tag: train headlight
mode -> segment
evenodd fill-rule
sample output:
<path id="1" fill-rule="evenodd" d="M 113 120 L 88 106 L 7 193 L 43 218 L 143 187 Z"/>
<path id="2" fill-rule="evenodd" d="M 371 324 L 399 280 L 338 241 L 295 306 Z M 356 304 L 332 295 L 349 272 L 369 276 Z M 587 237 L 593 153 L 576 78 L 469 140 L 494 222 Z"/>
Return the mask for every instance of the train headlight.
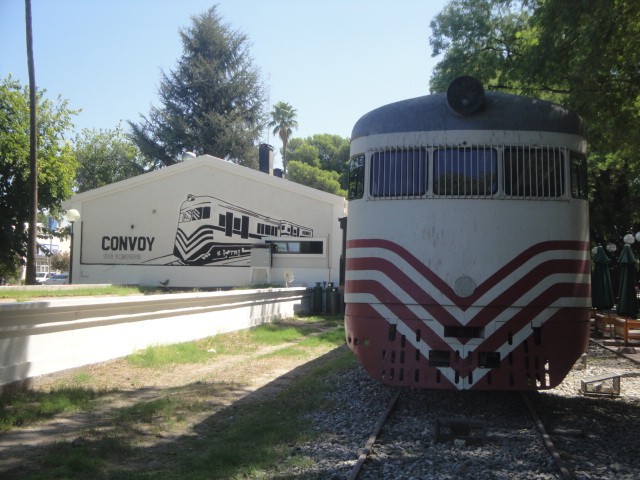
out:
<path id="1" fill-rule="evenodd" d="M 483 105 L 485 97 L 483 87 L 479 80 L 470 76 L 461 76 L 451 81 L 447 90 L 447 103 L 450 109 L 455 113 L 459 115 L 467 115 L 473 113 Z"/>

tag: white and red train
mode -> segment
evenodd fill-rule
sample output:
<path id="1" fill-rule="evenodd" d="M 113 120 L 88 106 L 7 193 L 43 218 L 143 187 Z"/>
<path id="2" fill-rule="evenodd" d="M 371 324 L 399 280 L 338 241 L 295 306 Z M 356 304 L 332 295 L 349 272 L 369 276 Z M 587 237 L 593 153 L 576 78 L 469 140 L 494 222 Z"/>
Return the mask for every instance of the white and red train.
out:
<path id="1" fill-rule="evenodd" d="M 552 388 L 560 383 L 587 347 L 589 334 L 590 278 L 586 159 L 586 143 L 582 119 L 574 112 L 545 101 L 485 90 L 473 77 L 460 77 L 451 83 L 446 94 L 430 95 L 382 106 L 361 117 L 352 131 L 348 222 L 346 247 L 345 320 L 347 343 L 372 377 L 389 385 L 439 389 L 532 390 Z"/>

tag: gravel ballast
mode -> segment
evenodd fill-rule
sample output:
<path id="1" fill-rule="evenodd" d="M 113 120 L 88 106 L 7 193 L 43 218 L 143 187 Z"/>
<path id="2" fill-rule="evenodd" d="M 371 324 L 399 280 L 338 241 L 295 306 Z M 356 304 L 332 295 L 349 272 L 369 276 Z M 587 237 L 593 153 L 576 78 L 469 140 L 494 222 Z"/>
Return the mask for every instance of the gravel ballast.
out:
<path id="1" fill-rule="evenodd" d="M 518 392 L 467 392 L 406 390 L 402 393 L 398 406 L 383 429 L 358 478 L 366 479 L 555 479 L 561 476 Z M 635 374 L 640 372 L 637 365 L 594 344 L 561 384 L 554 389 L 527 394 L 566 464 L 577 479 L 637 479 L 640 465 L 640 450 L 637 439 L 640 432 L 640 377 L 622 377 L 620 396 L 585 396 L 580 392 L 581 380 L 606 373 Z M 358 366 L 328 378 L 337 387 L 328 394 L 332 408 L 310 414 L 318 440 L 294 447 L 291 454 L 311 457 L 315 465 L 305 470 L 285 472 L 297 478 L 343 479 L 347 478 L 374 427 L 395 393 L 395 389 L 382 386 L 373 380 Z M 437 420 L 464 419 L 484 433 L 436 443 L 435 424 Z M 481 438 L 480 444 L 466 444 L 465 438 L 472 440 Z"/>

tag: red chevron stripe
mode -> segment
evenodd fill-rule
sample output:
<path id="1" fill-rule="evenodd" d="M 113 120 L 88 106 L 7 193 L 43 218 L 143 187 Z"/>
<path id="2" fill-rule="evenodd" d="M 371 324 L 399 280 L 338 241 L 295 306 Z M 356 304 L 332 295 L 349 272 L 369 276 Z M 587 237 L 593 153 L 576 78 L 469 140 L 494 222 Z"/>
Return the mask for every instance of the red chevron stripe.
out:
<path id="1" fill-rule="evenodd" d="M 532 285 L 538 284 L 541 280 L 551 275 L 559 273 L 580 274 L 587 274 L 590 270 L 589 262 L 585 260 L 563 260 L 559 259 L 545 261 L 529 271 L 520 279 L 489 303 L 490 307 L 510 306 L 530 290 Z M 438 303 L 427 292 L 394 264 L 385 259 L 373 257 L 367 258 L 353 258 L 346 260 L 347 271 L 357 270 L 362 271 L 372 270 L 379 271 L 388 277 L 420 305 L 430 305 Z M 456 297 L 456 302 L 448 297 L 461 310 L 465 311 L 473 304 L 467 299 L 457 300 L 461 297 Z M 345 292 L 352 293 L 349 289 L 350 282 L 345 285 Z M 383 297 L 378 299 L 383 303 L 387 303 Z"/>
<path id="2" fill-rule="evenodd" d="M 590 289 L 588 284 L 561 283 L 552 285 L 534 299 L 527 305 L 522 306 L 521 312 L 526 312 L 525 323 L 531 321 L 543 310 L 559 299 L 569 297 L 588 297 Z M 388 290 L 385 286 L 374 280 L 353 280 L 347 281 L 351 293 L 365 293 L 373 295 L 400 319 L 417 320 L 422 320 Z M 440 305 L 436 304 L 421 305 L 440 325 L 461 326 L 461 322 Z M 466 326 L 483 326 L 494 319 L 505 310 L 506 306 L 495 307 L 485 306 Z M 504 323 L 504 327 L 515 329 L 511 324 L 512 320 L 519 318 L 525 314 L 518 313 Z"/>
<path id="3" fill-rule="evenodd" d="M 577 241 L 550 241 L 538 243 L 527 249 L 498 270 L 480 285 L 476 289 L 471 296 L 465 298 L 457 296 L 452 288 L 416 257 L 403 247 L 390 241 L 381 239 L 360 239 L 347 241 L 347 248 L 379 248 L 391 251 L 401 257 L 456 305 L 461 308 L 470 306 L 479 298 L 514 271 L 536 255 L 547 251 L 564 250 L 588 251 L 588 243 Z M 350 260 L 358 260 L 347 258 L 347 266 Z M 587 265 L 588 261 L 582 261 Z"/>

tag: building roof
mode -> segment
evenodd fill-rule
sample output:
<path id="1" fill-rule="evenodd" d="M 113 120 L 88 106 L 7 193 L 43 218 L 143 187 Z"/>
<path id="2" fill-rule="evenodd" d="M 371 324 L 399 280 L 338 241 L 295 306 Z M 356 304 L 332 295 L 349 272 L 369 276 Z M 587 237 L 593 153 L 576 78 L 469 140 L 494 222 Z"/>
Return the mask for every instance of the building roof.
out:
<path id="1" fill-rule="evenodd" d="M 346 206 L 346 200 L 342 197 L 277 177 L 208 155 L 203 155 L 192 159 L 188 159 L 179 163 L 111 184 L 88 191 L 77 194 L 62 203 L 64 209 L 76 208 L 84 202 L 112 195 L 122 191 L 132 189 L 176 175 L 203 167 L 208 167 L 230 173 L 304 196 L 328 203 L 335 204 L 342 202 L 342 206 Z"/>

